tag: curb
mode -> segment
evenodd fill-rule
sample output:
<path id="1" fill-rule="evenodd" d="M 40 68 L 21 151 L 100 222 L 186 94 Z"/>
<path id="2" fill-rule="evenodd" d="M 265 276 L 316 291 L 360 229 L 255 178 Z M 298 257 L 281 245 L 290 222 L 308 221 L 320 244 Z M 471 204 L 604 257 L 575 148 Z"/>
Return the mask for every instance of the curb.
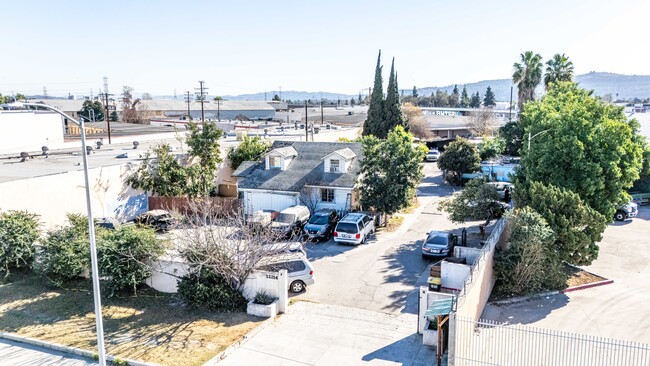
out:
<path id="1" fill-rule="evenodd" d="M 614 283 L 614 280 L 608 279 L 591 283 L 570 287 L 563 290 L 545 292 L 531 295 L 489 302 L 489 304 L 494 305 L 508 305 L 512 304 L 526 301 L 543 297 L 556 295 L 562 293 L 566 293 L 590 288 L 597 287 Z"/>
<path id="2" fill-rule="evenodd" d="M 242 337 L 242 338 L 235 342 L 203 364 L 202 366 L 213 366 L 217 364 L 224 359 L 258 333 L 264 329 L 275 320 L 278 317 L 273 318 L 269 318 L 261 322 L 260 325 L 250 331 Z"/>
<path id="3" fill-rule="evenodd" d="M 57 351 L 87 358 L 91 360 L 96 360 L 97 353 L 75 347 L 67 346 L 17 335 L 16 334 L 0 332 L 0 338 L 12 341 Z M 107 355 L 105 360 L 113 362 L 116 359 L 127 362 L 130 366 L 159 366 L 156 364 L 148 363 Z"/>

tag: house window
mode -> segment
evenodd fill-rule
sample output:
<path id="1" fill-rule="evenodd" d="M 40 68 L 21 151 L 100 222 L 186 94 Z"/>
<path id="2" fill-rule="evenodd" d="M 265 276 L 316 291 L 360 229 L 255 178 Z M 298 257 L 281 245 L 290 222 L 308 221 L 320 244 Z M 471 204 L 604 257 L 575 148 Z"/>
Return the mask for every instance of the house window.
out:
<path id="1" fill-rule="evenodd" d="M 281 169 L 281 158 L 279 157 L 275 157 L 271 156 L 270 158 L 269 156 L 269 168 L 272 169 Z"/>
<path id="2" fill-rule="evenodd" d="M 324 202 L 328 202 L 333 203 L 334 201 L 335 196 L 334 195 L 334 189 L 321 189 L 321 201 Z"/>
<path id="3" fill-rule="evenodd" d="M 330 161 L 330 173 L 336 173 L 340 172 L 339 160 L 333 159 L 331 160 Z"/>

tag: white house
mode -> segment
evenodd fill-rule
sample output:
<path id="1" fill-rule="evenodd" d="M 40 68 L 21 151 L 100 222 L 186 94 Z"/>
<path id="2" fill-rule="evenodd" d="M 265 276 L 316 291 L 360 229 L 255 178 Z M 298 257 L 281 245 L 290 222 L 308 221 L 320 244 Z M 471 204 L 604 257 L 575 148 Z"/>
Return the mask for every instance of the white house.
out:
<path id="1" fill-rule="evenodd" d="M 240 199 L 242 199 L 245 213 L 250 214 L 259 210 L 274 210 L 279 211 L 294 205 L 305 205 L 314 210 L 321 208 L 333 208 L 339 210 L 350 210 L 354 205 L 362 155 L 360 143 L 326 142 L 302 142 L 276 141 L 269 152 L 263 156 L 263 160 L 259 162 L 244 162 L 233 174 L 238 180 L 238 190 Z"/>

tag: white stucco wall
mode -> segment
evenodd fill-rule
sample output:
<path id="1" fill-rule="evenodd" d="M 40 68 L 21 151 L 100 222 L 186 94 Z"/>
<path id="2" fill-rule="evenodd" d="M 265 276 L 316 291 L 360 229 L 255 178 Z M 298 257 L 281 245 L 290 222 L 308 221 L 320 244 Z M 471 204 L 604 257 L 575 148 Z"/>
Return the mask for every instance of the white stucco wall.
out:
<path id="1" fill-rule="evenodd" d="M 83 169 L 64 173 L 17 180 L 0 183 L 0 209 L 4 211 L 11 210 L 25 210 L 40 215 L 40 219 L 46 229 L 54 226 L 66 224 L 66 213 L 87 213 Z M 117 165 L 113 166 L 93 168 L 89 170 L 89 179 L 91 187 L 91 204 L 94 217 L 114 217 L 121 221 L 125 221 L 131 219 L 141 212 L 146 211 L 148 206 L 147 195 L 141 191 L 134 190 L 124 183 L 129 171 L 127 165 Z"/>
<path id="2" fill-rule="evenodd" d="M 0 111 L 0 154 L 13 154 L 17 155 L 21 152 L 40 152 L 42 146 L 47 146 L 51 149 L 62 146 L 64 141 L 64 129 L 62 119 L 59 114 L 49 112 L 23 111 Z"/>
<path id="3" fill-rule="evenodd" d="M 469 275 L 472 266 L 464 264 L 459 264 L 446 261 L 442 261 L 441 266 L 442 287 L 449 289 L 460 290 L 463 288 L 463 284 Z"/>

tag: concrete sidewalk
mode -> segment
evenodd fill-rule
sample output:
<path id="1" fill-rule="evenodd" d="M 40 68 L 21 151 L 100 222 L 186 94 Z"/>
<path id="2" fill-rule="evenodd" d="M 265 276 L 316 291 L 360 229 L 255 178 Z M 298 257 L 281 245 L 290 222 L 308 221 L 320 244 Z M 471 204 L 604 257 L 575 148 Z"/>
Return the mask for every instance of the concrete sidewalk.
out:
<path id="1" fill-rule="evenodd" d="M 0 365 L 5 366 L 33 366 L 40 365 L 63 366 L 83 366 L 98 365 L 98 362 L 82 357 L 21 343 L 16 342 L 4 339 L 0 339 Z"/>
<path id="2" fill-rule="evenodd" d="M 434 365 L 436 361 L 435 350 L 422 345 L 422 337 L 416 333 L 417 319 L 416 315 L 410 314 L 395 315 L 355 308 L 299 302 L 289 307 L 288 313 L 281 316 L 241 346 L 219 364 L 227 366 L 252 365 L 320 365 L 406 365 L 411 366 Z"/>

